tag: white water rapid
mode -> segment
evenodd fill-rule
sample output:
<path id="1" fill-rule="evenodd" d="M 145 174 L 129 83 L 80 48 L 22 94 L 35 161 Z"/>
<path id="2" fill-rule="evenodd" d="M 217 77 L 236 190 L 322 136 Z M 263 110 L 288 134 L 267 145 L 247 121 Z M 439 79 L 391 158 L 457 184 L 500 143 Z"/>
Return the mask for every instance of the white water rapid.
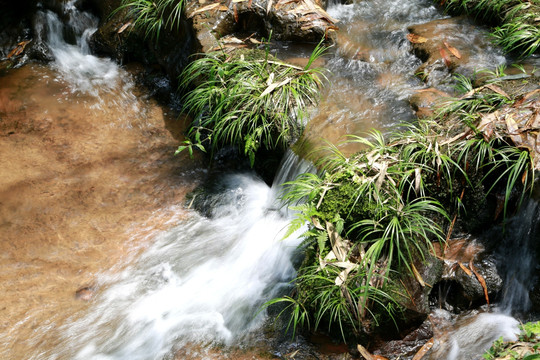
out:
<path id="1" fill-rule="evenodd" d="M 299 242 L 295 237 L 282 240 L 289 218 L 276 208 L 275 191 L 251 173 L 238 173 L 223 176 L 216 185 L 219 189 L 218 193 L 210 195 L 204 202 L 212 206 L 209 217 L 204 217 L 193 211 L 188 218 L 169 231 L 159 234 L 137 262 L 116 276 L 104 276 L 102 280 L 105 291 L 96 299 L 87 316 L 66 327 L 64 341 L 48 359 L 121 360 L 161 359 L 175 349 L 188 344 L 231 344 L 240 340 L 251 331 L 260 327 L 265 318 L 265 312 L 258 313 L 260 306 L 284 288 L 295 273 L 291 260 Z M 292 151 L 282 167 L 282 174 L 301 169 Z"/>
<path id="2" fill-rule="evenodd" d="M 79 11 L 75 6 L 75 0 L 70 0 L 63 5 L 63 16 L 68 19 L 63 23 L 59 15 L 49 10 L 39 13 L 46 30 L 47 38 L 47 44 L 55 60 L 51 66 L 61 74 L 61 78 L 69 84 L 72 93 L 78 92 L 98 97 L 100 93 L 110 91 L 114 89 L 124 88 L 124 96 L 128 96 L 132 84 L 127 73 L 120 68 L 115 62 L 107 58 L 96 57 L 90 53 L 88 42 L 89 38 L 97 29 L 99 21 L 96 17 L 87 12 Z M 67 35 L 71 35 L 75 43 L 72 44 L 65 40 Z"/>

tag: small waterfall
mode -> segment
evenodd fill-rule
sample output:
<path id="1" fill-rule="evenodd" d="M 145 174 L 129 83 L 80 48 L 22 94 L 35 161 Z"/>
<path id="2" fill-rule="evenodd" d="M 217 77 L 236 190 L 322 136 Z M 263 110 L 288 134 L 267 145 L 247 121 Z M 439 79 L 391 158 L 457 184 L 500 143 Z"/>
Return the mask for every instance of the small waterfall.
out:
<path id="1" fill-rule="evenodd" d="M 465 360 L 472 359 L 479 359 L 482 353 L 488 349 L 495 340 L 502 336 L 505 341 L 513 341 L 517 339 L 519 321 L 511 316 L 526 316 L 531 307 L 529 293 L 534 283 L 533 279 L 536 261 L 536 254 L 534 247 L 539 237 L 538 220 L 540 216 L 540 206 L 535 200 L 527 200 L 516 215 L 509 219 L 503 229 L 502 225 L 496 226 L 484 234 L 485 244 L 493 243 L 500 244 L 496 254 L 498 262 L 499 271 L 504 279 L 504 288 L 499 302 L 492 313 L 483 313 L 473 316 L 465 316 L 452 325 L 453 330 L 442 336 L 429 359 Z"/>
<path id="2" fill-rule="evenodd" d="M 529 293 L 534 282 L 532 280 L 536 262 L 536 254 L 533 246 L 538 240 L 540 235 L 538 232 L 538 219 L 540 219 L 540 208 L 537 202 L 529 199 L 523 206 L 517 215 L 510 219 L 504 232 L 504 236 L 498 257 L 501 270 L 504 277 L 504 281 L 505 287 L 503 291 L 501 304 L 500 305 L 501 311 L 507 314 L 525 314 L 530 310 L 531 304 Z"/>
<path id="3" fill-rule="evenodd" d="M 63 5 L 63 16 L 67 18 L 65 25 L 60 18 L 59 15 L 49 10 L 39 13 L 42 23 L 46 24 L 47 44 L 55 59 L 53 67 L 61 74 L 61 78 L 69 83 L 72 93 L 78 92 L 98 97 L 100 93 L 117 89 L 123 86 L 126 94 L 132 85 L 131 81 L 123 81 L 124 78 L 128 78 L 127 74 L 118 67 L 112 60 L 91 55 L 88 43 L 89 37 L 96 31 L 98 24 L 98 19 L 90 13 L 79 11 L 75 6 L 75 0 L 70 0 Z M 66 39 L 67 35 L 71 35 L 74 44 L 69 43 Z"/>
<path id="4" fill-rule="evenodd" d="M 110 279 L 102 278 L 106 288 L 86 316 L 65 328 L 65 341 L 48 359 L 158 359 L 187 344 L 234 344 L 264 323 L 265 315 L 257 311 L 263 303 L 276 295 L 295 274 L 292 259 L 299 241 L 293 236 L 282 241 L 289 219 L 280 212 L 268 208 L 276 202 L 273 197 L 276 192 L 252 173 L 227 174 L 220 180 L 222 191 L 216 196 L 210 219 L 193 212 L 189 219 L 167 232 L 156 236 L 153 244 L 134 265 Z M 285 180 L 285 173 L 296 177 L 295 171 L 298 160 L 291 152 L 285 161 L 278 177 Z"/>

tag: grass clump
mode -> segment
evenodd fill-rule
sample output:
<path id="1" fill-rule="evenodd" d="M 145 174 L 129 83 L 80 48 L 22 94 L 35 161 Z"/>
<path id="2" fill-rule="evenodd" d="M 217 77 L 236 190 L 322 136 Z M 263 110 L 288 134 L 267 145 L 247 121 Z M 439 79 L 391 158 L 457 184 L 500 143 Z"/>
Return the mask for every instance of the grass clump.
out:
<path id="1" fill-rule="evenodd" d="M 540 25 L 538 21 L 540 14 L 540 4 L 536 1 L 506 0 L 447 0 L 442 3 L 448 11 L 460 13 L 465 13 L 478 19 L 486 21 L 496 25 L 492 33 L 495 43 L 502 47 L 506 52 L 512 52 L 517 54 L 521 57 L 527 57 L 537 52 L 540 46 Z"/>
<path id="2" fill-rule="evenodd" d="M 362 145 L 365 149 L 347 158 L 336 146 L 329 146 L 330 154 L 322 158 L 318 165 L 320 174 L 304 173 L 285 187 L 283 198 L 298 214 L 289 227 L 289 235 L 308 223 L 308 230 L 301 235 L 306 256 L 295 282 L 296 289 L 293 295 L 274 300 L 270 303 L 287 302 L 299 315 L 291 319 L 293 330 L 303 325 L 315 330 L 323 324 L 330 329 L 338 329 L 345 340 L 351 336 L 356 339 L 382 321 L 391 321 L 408 294 L 398 293 L 404 289 L 399 284 L 405 275 L 423 287 L 428 285 L 422 274 L 422 267 L 428 265 L 433 242 L 443 242 L 450 237 L 458 219 L 463 230 L 486 210 L 488 197 L 498 203 L 485 218 L 491 223 L 500 206 L 503 222 L 509 215 L 511 206 L 518 206 L 533 186 L 535 162 L 529 148 L 515 142 L 511 131 L 502 127 L 506 114 L 511 118 L 513 110 L 525 114 L 518 106 L 528 97 L 510 95 L 498 87 L 506 76 L 503 69 L 499 69 L 481 86 L 475 88 L 470 80 L 462 78 L 463 96 L 449 100 L 434 119 L 424 119 L 415 124 L 404 125 L 400 131 L 386 136 L 374 131 L 364 137 L 351 136 L 349 141 Z M 503 194 L 500 204 L 497 194 Z"/>
<path id="3" fill-rule="evenodd" d="M 495 341 L 491 347 L 483 354 L 483 358 L 487 360 L 507 359 L 508 360 L 536 360 L 540 359 L 540 322 L 530 322 L 525 324 L 520 325 L 520 331 L 517 341 L 505 341 L 501 338 Z"/>
<path id="4" fill-rule="evenodd" d="M 180 23 L 184 12 L 185 0 L 157 0 L 153 1 L 145 0 L 123 0 L 121 5 L 115 12 L 126 10 L 126 19 L 132 21 L 133 28 L 143 33 L 145 38 L 149 38 L 157 41 L 163 30 L 173 31 L 180 28 Z"/>
<path id="5" fill-rule="evenodd" d="M 188 133 L 189 138 L 177 151 L 187 149 L 191 152 L 194 146 L 204 151 L 208 149 L 213 151 L 220 147 L 230 145 L 239 147 L 244 154 L 249 157 L 252 167 L 255 160 L 255 154 L 261 146 L 269 150 L 286 146 L 302 132 L 308 107 L 318 103 L 321 83 L 324 76 L 320 68 L 311 68 L 312 62 L 324 53 L 324 48 L 320 43 L 313 52 L 306 66 L 302 68 L 279 61 L 263 50 L 248 50 L 229 53 L 223 50 L 209 53 L 194 61 L 185 69 L 180 78 L 180 85 L 184 90 L 195 83 L 194 89 L 190 90 L 184 98 L 184 111 L 195 118 Z"/>

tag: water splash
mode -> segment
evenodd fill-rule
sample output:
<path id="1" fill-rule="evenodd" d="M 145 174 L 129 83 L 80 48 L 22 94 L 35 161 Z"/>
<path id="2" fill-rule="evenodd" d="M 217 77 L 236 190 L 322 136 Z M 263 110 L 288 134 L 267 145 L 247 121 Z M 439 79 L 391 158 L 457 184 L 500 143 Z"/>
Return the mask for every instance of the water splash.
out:
<path id="1" fill-rule="evenodd" d="M 122 89 L 121 100 L 134 102 L 131 90 L 133 83 L 128 74 L 124 71 L 113 61 L 107 58 L 101 58 L 91 54 L 88 39 L 97 29 L 99 20 L 90 13 L 78 10 L 74 0 L 64 3 L 62 17 L 67 18 L 63 23 L 59 15 L 49 10 L 37 13 L 36 29 L 38 33 L 46 31 L 46 42 L 55 60 L 51 66 L 60 73 L 61 80 L 66 81 L 69 85 L 71 93 L 81 93 L 97 97 L 101 94 Z"/>
<path id="2" fill-rule="evenodd" d="M 537 242 L 540 235 L 538 231 L 538 220 L 540 217 L 540 205 L 535 201 L 529 200 L 523 206 L 517 215 L 511 218 L 506 225 L 506 229 L 498 233 L 504 234 L 501 247 L 499 249 L 498 261 L 504 278 L 504 288 L 500 305 L 500 310 L 506 314 L 525 314 L 531 309 L 531 302 L 529 294 L 534 281 L 532 281 L 536 263 L 536 254 L 533 246 Z"/>
<path id="3" fill-rule="evenodd" d="M 294 237 L 281 241 L 289 220 L 284 214 L 274 210 L 276 192 L 251 173 L 226 175 L 220 180 L 222 191 L 213 195 L 211 216 L 207 218 L 193 212 L 190 218 L 171 230 L 156 236 L 154 243 L 134 265 L 112 278 L 103 277 L 104 287 L 108 287 L 95 302 L 88 315 L 67 327 L 63 344 L 48 359 L 160 359 L 175 348 L 191 343 L 204 344 L 234 344 L 266 321 L 264 312 L 258 313 L 260 306 L 279 292 L 295 274 L 292 259 L 299 241 Z M 286 179 L 285 173 L 296 173 L 291 167 L 298 161 L 290 159 L 280 177 Z"/>

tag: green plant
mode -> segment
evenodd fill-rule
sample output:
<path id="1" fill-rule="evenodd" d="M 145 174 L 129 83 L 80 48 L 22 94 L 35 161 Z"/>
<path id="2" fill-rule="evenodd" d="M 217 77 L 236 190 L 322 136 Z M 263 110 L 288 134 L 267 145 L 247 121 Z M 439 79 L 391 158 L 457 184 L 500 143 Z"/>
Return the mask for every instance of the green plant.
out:
<path id="1" fill-rule="evenodd" d="M 540 45 L 540 28 L 537 21 L 540 10 L 540 3 L 533 1 L 507 0 L 443 0 L 442 4 L 444 5 L 447 11 L 467 14 L 482 20 L 498 24 L 491 33 L 496 43 L 500 46 L 507 52 L 513 52 L 517 54 L 521 57 L 526 57 L 536 53 Z"/>
<path id="2" fill-rule="evenodd" d="M 499 27 L 495 28 L 492 34 L 497 44 L 502 47 L 507 52 L 518 52 L 521 57 L 526 57 L 535 53 L 540 46 L 540 28 L 538 25 L 525 23 L 523 18 L 518 17 L 509 22 L 505 23 Z"/>
<path id="3" fill-rule="evenodd" d="M 282 62 L 269 55 L 268 51 L 254 50 L 238 51 L 230 54 L 223 50 L 206 54 L 193 62 L 185 69 L 180 77 L 180 88 L 186 91 L 193 83 L 196 87 L 186 93 L 183 110 L 195 117 L 189 132 L 189 142 L 181 146 L 189 148 L 196 144 L 198 148 L 210 148 L 212 151 L 219 147 L 227 145 L 238 146 L 254 165 L 256 151 L 262 146 L 269 149 L 285 146 L 300 134 L 303 129 L 307 107 L 317 103 L 323 74 L 321 69 L 311 67 L 314 60 L 324 52 L 324 47 L 321 42 L 313 52 L 306 66 L 302 68 Z M 185 148 L 179 147 L 180 152 Z"/>
<path id="4" fill-rule="evenodd" d="M 505 359 L 510 360 L 540 360 L 540 323 L 529 322 L 520 326 L 520 332 L 517 341 L 504 341 L 502 337 L 496 340 L 488 350 L 483 354 L 483 358 L 487 360 Z"/>
<path id="5" fill-rule="evenodd" d="M 165 29 L 170 30 L 179 29 L 185 5 L 184 0 L 157 0 L 153 1 L 147 0 L 123 0 L 121 5 L 115 12 L 126 10 L 126 17 L 132 21 L 133 28 L 142 31 L 144 34 L 145 38 L 150 38 L 157 41 L 161 33 Z"/>

